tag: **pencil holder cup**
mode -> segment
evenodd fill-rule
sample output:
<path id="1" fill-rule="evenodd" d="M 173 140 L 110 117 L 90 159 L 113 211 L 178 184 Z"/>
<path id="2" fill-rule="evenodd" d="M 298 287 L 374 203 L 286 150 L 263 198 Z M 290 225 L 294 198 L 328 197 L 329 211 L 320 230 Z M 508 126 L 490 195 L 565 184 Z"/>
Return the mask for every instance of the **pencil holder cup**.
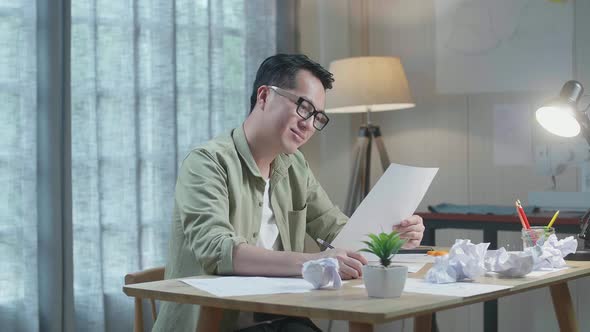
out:
<path id="1" fill-rule="evenodd" d="M 529 229 L 521 229 L 521 236 L 523 243 L 523 249 L 533 247 L 537 244 L 541 244 L 545 242 L 545 241 L 550 235 L 555 234 L 555 230 L 553 227 L 547 228 L 543 226 L 533 226 Z"/>

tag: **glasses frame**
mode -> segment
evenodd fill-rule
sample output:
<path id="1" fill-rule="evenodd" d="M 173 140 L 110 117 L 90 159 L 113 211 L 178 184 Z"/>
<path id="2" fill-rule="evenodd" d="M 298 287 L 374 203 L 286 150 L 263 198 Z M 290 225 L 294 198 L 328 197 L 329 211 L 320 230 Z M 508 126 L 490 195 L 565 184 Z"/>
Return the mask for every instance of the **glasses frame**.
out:
<path id="1" fill-rule="evenodd" d="M 268 88 L 272 90 L 281 96 L 286 98 L 292 102 L 297 105 L 296 113 L 303 119 L 307 120 L 313 116 L 313 126 L 316 130 L 320 131 L 326 127 L 330 120 L 326 113 L 321 110 L 317 110 L 314 104 L 309 100 L 303 97 L 296 95 L 276 86 L 269 85 Z M 300 113 L 300 108 L 303 102 L 309 103 L 314 110 L 306 116 Z M 316 126 L 317 114 L 321 114 L 325 117 L 326 121 L 321 127 Z"/>

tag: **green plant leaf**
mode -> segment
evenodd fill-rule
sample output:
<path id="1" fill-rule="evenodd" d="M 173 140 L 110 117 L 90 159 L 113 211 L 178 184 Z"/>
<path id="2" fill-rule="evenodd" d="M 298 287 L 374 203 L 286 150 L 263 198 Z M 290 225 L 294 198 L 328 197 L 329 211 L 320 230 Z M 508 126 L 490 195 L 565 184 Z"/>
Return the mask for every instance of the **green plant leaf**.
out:
<path id="1" fill-rule="evenodd" d="M 396 231 L 392 231 L 391 233 L 387 233 L 383 232 L 376 234 L 371 233 L 366 235 L 369 237 L 370 241 L 361 241 L 367 246 L 359 251 L 367 252 L 371 253 L 375 255 L 379 258 L 381 264 L 386 267 L 389 266 L 393 257 L 406 242 L 406 239 L 401 239 Z"/>
<path id="2" fill-rule="evenodd" d="M 369 233 L 371 234 L 366 235 L 369 236 L 373 243 L 374 242 L 379 242 L 379 237 L 377 235 L 373 234 Z"/>

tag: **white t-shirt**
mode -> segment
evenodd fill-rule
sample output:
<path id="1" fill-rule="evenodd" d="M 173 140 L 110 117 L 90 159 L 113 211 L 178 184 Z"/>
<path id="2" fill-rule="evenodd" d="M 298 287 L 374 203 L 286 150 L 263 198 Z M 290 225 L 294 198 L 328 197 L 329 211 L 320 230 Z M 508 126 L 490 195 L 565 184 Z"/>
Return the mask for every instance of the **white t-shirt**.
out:
<path id="1" fill-rule="evenodd" d="M 279 246 L 280 241 L 277 241 L 279 233 L 274 214 L 271 208 L 269 191 L 270 187 L 270 183 L 267 179 L 263 197 L 263 202 L 261 222 L 258 239 L 256 245 L 256 246 L 270 250 L 277 250 Z M 255 325 L 256 323 L 253 318 L 253 314 L 250 312 L 240 312 L 237 325 L 239 330 L 241 329 Z"/>
<path id="2" fill-rule="evenodd" d="M 261 223 L 259 233 L 259 235 L 256 246 L 264 248 L 270 250 L 277 250 L 278 241 L 277 240 L 279 233 L 276 223 L 275 217 L 270 205 L 270 194 L 269 196 L 270 183 L 267 179 L 263 197 L 263 202 Z"/>

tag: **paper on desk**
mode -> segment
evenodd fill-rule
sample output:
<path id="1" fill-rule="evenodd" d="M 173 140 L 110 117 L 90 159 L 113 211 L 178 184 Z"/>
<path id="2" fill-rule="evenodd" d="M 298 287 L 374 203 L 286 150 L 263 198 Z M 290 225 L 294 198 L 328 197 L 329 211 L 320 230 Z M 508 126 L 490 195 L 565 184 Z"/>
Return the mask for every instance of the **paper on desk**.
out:
<path id="1" fill-rule="evenodd" d="M 434 263 L 435 258 L 436 257 L 425 254 L 397 254 L 392 258 L 392 262 L 397 262 L 418 263 Z"/>
<path id="2" fill-rule="evenodd" d="M 392 265 L 400 265 L 408 267 L 408 273 L 413 273 L 417 272 L 423 268 L 427 263 L 434 263 L 434 257 L 426 254 L 396 254 L 392 259 Z"/>
<path id="3" fill-rule="evenodd" d="M 565 266 L 567 267 L 557 268 L 543 268 L 539 270 L 532 271 L 524 276 L 527 278 L 532 278 L 541 277 L 551 273 L 557 272 L 562 270 L 569 269 L 569 267 Z M 492 276 L 499 275 L 498 273 L 494 272 L 486 272 L 487 277 L 488 276 Z"/>
<path id="4" fill-rule="evenodd" d="M 403 291 L 406 292 L 426 294 L 447 296 L 464 297 L 469 297 L 482 294 L 490 293 L 506 289 L 513 288 L 511 286 L 484 284 L 472 282 L 459 282 L 443 284 L 436 284 L 428 282 L 423 279 L 407 278 L 405 286 Z M 357 287 L 364 288 L 364 285 L 354 286 Z"/>
<path id="5" fill-rule="evenodd" d="M 450 296 L 466 297 L 495 292 L 501 290 L 512 288 L 512 286 L 499 285 L 485 284 L 473 282 L 460 282 L 444 284 L 436 284 L 428 282 L 423 279 L 407 278 L 406 284 L 404 288 L 404 292 L 408 292 L 428 294 Z"/>
<path id="6" fill-rule="evenodd" d="M 408 273 L 415 273 L 419 271 L 426 265 L 425 263 L 405 262 L 392 262 L 392 265 L 405 266 L 408 268 Z"/>
<path id="7" fill-rule="evenodd" d="M 302 293 L 311 291 L 313 287 L 309 282 L 303 279 L 295 278 L 278 278 L 256 277 L 230 277 L 223 277 L 203 279 L 199 278 L 186 278 L 179 280 L 191 286 L 210 293 L 219 297 L 254 295 L 263 295 L 283 293 Z"/>
<path id="8" fill-rule="evenodd" d="M 567 269 L 569 269 L 569 267 L 565 266 L 567 267 L 555 268 L 542 268 L 539 270 L 537 270 L 533 271 L 526 275 L 526 277 L 537 277 L 544 276 L 544 275 L 556 272 Z"/>
<path id="9" fill-rule="evenodd" d="M 399 224 L 402 220 L 412 215 L 415 211 L 425 194 L 439 168 L 426 168 L 409 166 L 392 163 L 359 206 L 336 238 L 332 244 L 336 247 L 354 250 L 360 249 L 365 246 L 361 241 L 368 239 L 366 235 L 370 233 L 390 232 L 393 225 Z M 363 253 L 368 260 L 376 260 L 374 255 Z"/>

